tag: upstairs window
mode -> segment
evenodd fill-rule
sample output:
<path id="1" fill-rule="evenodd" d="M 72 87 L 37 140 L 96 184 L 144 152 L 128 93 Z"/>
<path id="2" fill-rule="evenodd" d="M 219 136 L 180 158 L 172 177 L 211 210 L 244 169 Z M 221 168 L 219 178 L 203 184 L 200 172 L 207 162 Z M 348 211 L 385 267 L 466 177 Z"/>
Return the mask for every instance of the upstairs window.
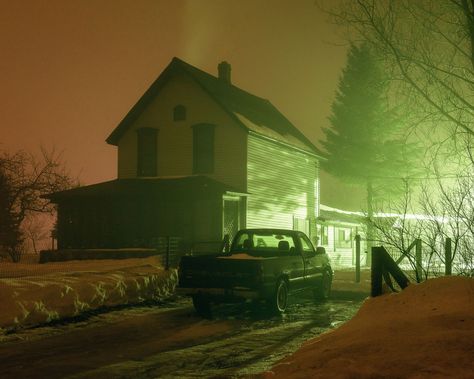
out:
<path id="1" fill-rule="evenodd" d="M 178 105 L 174 107 L 173 112 L 173 120 L 176 121 L 182 121 L 186 119 L 186 110 L 185 106 L 181 105 Z"/>
<path id="2" fill-rule="evenodd" d="M 137 130 L 137 176 L 144 177 L 153 176 L 157 176 L 157 136 L 158 130 L 151 128 L 141 128 Z"/>
<path id="3" fill-rule="evenodd" d="M 193 125 L 193 174 L 206 174 L 214 172 L 214 125 L 206 124 Z"/>

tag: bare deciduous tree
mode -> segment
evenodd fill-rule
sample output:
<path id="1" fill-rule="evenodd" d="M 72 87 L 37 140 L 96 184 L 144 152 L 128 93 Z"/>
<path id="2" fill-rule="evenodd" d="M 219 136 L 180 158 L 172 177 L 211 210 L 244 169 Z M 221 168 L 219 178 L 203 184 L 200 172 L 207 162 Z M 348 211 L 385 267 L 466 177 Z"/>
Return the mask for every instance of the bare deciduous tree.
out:
<path id="1" fill-rule="evenodd" d="M 373 219 L 373 225 L 377 232 L 377 242 L 386 246 L 396 253 L 395 256 L 404 256 L 415 275 L 416 280 L 444 274 L 445 264 L 452 264 L 454 273 L 471 276 L 474 272 L 474 256 L 472 249 L 474 242 L 474 176 L 464 176 L 455 179 L 448 183 L 441 178 L 423 185 L 420 196 L 413 201 L 408 185 L 404 198 L 396 204 L 389 205 L 394 212 L 393 217 L 381 217 Z M 422 273 L 416 273 L 417 263 L 415 253 L 415 249 L 411 248 L 415 239 L 422 239 Z M 446 262 L 445 251 L 445 242 L 448 237 L 451 241 L 452 245 L 450 262 Z M 421 210 L 423 214 L 414 214 Z"/>
<path id="2" fill-rule="evenodd" d="M 0 232 L 0 244 L 9 254 L 14 261 L 18 261 L 21 255 L 23 241 L 25 236 L 22 232 L 22 224 L 28 215 L 36 213 L 50 213 L 54 211 L 53 205 L 41 195 L 70 188 L 74 183 L 58 153 L 54 150 L 48 151 L 41 147 L 40 157 L 20 151 L 14 153 L 4 152 L 0 153 L 0 191 L 3 195 L 2 213 L 7 221 Z"/>
<path id="3" fill-rule="evenodd" d="M 460 163 L 474 163 L 472 152 L 472 143 L 474 135 L 474 1 L 462 0 L 342 0 L 338 6 L 328 10 L 336 22 L 348 28 L 348 39 L 365 41 L 378 51 L 385 65 L 386 74 L 391 78 L 391 100 L 411 118 L 410 123 L 413 127 L 412 134 L 426 143 L 427 165 L 433 164 L 433 160 L 452 161 L 454 166 Z"/>
<path id="4" fill-rule="evenodd" d="M 474 134 L 474 97 L 472 91 L 474 83 L 474 3 L 466 0 L 395 0 L 347 0 L 337 9 L 331 10 L 336 20 L 349 26 L 357 31 L 357 35 L 365 41 L 369 41 L 384 56 L 387 67 L 392 69 L 392 80 L 405 84 L 404 89 L 406 95 L 407 85 L 412 89 L 410 93 L 418 96 L 434 111 L 466 133 Z"/>
<path id="5" fill-rule="evenodd" d="M 448 236 L 453 242 L 453 263 L 457 265 L 457 273 L 472 273 L 474 237 L 473 231 L 474 209 L 473 170 L 474 162 L 474 0 L 343 0 L 328 11 L 336 22 L 347 27 L 349 41 L 362 40 L 379 52 L 387 74 L 391 81 L 390 98 L 399 109 L 405 109 L 405 113 L 410 115 L 412 137 L 423 141 L 425 149 L 424 164 L 430 175 L 429 181 L 424 183 L 421 198 L 411 199 L 409 204 L 393 206 L 392 212 L 406 215 L 409 210 L 426 216 L 418 220 L 400 216 L 394 228 L 377 219 L 381 239 L 403 253 L 406 249 L 406 240 L 417 237 L 423 239 L 426 266 L 425 275 L 439 263 L 444 264 L 443 240 Z M 451 182 L 441 178 L 449 177 Z M 439 178 L 433 182 L 432 177 Z M 388 224 L 390 219 L 383 221 Z"/>

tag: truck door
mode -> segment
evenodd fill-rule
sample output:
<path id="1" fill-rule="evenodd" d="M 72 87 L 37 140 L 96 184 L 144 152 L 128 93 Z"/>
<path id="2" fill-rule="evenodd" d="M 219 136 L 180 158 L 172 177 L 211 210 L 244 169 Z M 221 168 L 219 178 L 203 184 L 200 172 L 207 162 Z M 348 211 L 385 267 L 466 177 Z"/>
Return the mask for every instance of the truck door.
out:
<path id="1" fill-rule="evenodd" d="M 278 245 L 278 249 L 281 254 L 279 260 L 279 266 L 284 268 L 284 272 L 288 275 L 291 291 L 296 291 L 305 287 L 305 272 L 305 268 L 303 258 L 297 246 L 297 239 L 289 235 L 280 235 L 276 238 L 279 240 Z"/>
<path id="2" fill-rule="evenodd" d="M 298 290 L 303 288 L 306 286 L 305 281 L 305 267 L 304 260 L 302 256 L 299 251 L 294 247 L 290 252 L 289 261 L 290 259 L 290 272 L 289 276 L 290 280 L 290 285 L 293 290 Z"/>
<path id="3" fill-rule="evenodd" d="M 315 250 L 311 242 L 308 237 L 304 234 L 300 232 L 299 237 L 301 245 L 301 251 L 303 256 L 305 267 L 305 286 L 311 286 L 316 284 L 322 277 L 323 271 L 324 259 L 322 255 L 318 255 Z"/>

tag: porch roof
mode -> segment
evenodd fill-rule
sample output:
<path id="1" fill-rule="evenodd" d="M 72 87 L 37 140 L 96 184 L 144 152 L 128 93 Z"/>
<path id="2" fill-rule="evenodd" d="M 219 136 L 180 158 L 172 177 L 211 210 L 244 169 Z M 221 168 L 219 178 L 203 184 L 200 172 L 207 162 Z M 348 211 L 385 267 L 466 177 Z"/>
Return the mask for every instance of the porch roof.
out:
<path id="1" fill-rule="evenodd" d="M 318 218 L 319 221 L 324 222 L 330 224 L 351 224 L 362 225 L 366 223 L 366 218 L 362 215 L 355 214 L 354 212 L 344 212 L 333 210 L 324 209 L 320 209 L 320 214 Z"/>
<path id="2" fill-rule="evenodd" d="M 43 196 L 52 202 L 57 203 L 64 200 L 80 198 L 123 197 L 131 197 L 155 194 L 171 194 L 178 196 L 216 195 L 220 195 L 228 193 L 246 195 L 246 193 L 237 189 L 203 175 L 191 175 L 193 176 L 149 178 L 117 179 L 48 194 Z"/>

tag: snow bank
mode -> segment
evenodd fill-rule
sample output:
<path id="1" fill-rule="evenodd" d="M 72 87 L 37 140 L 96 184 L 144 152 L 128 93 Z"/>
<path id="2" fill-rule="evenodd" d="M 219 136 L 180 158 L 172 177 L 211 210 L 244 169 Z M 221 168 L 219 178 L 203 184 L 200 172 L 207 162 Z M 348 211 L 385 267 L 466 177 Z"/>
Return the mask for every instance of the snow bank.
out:
<path id="1" fill-rule="evenodd" d="M 445 277 L 429 280 L 421 284 L 413 284 L 399 294 L 389 294 L 366 300 L 355 317 L 340 327 L 304 344 L 302 348 L 276 365 L 271 371 L 261 374 L 266 378 L 280 377 L 285 378 L 438 378 L 452 377 L 457 378 L 474 378 L 474 279 L 462 277 Z"/>
<path id="2" fill-rule="evenodd" d="M 109 307 L 124 304 L 139 303 L 146 300 L 159 300 L 170 296 L 174 291 L 177 281 L 177 274 L 176 270 L 165 271 L 155 258 L 146 259 L 122 260 L 119 267 L 117 262 L 101 261 L 78 263 L 71 264 L 75 271 L 64 271 L 36 276 L 27 276 L 19 278 L 0 278 L 0 331 L 8 329 L 30 326 L 51 321 L 62 318 L 75 316 L 83 312 L 105 306 Z"/>

